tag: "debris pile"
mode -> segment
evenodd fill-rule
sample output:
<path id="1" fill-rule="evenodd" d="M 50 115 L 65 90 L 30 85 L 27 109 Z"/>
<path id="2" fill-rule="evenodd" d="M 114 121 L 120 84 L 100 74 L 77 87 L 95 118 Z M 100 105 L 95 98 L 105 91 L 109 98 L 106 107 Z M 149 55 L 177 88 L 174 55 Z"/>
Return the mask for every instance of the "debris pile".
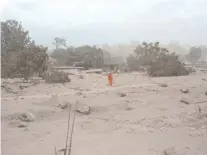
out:
<path id="1" fill-rule="evenodd" d="M 60 71 L 51 71 L 50 73 L 46 73 L 43 78 L 44 78 L 45 82 L 48 83 L 62 83 L 71 82 L 71 80 L 68 75 L 68 74 L 62 71 L 58 72 Z"/>

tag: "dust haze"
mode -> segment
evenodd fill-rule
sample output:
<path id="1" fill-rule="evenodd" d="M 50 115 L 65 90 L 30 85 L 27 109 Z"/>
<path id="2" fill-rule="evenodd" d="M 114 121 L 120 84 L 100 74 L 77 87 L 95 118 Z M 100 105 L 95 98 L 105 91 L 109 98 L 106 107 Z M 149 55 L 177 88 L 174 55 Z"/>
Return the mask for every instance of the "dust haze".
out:
<path id="1" fill-rule="evenodd" d="M 51 1 L 47 0 L 37 1 L 12 0 L 14 1 L 0 1 L 1 11 L 1 108 L 2 154 L 7 155 L 15 154 L 20 155 L 35 155 L 39 154 L 72 155 L 90 154 L 113 155 L 135 154 L 150 155 L 207 155 L 207 149 L 207 34 L 206 10 L 207 4 L 205 0 L 177 1 L 168 0 L 136 1 L 117 1 L 71 0 Z"/>

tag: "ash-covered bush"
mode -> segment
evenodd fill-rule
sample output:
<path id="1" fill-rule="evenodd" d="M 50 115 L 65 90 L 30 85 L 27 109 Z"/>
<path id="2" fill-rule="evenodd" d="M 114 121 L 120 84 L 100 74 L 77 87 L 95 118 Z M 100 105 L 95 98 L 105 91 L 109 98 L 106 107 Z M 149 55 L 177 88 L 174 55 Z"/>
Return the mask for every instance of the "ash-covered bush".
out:
<path id="1" fill-rule="evenodd" d="M 187 69 L 185 69 L 184 64 L 182 64 L 178 58 L 174 53 L 172 54 L 165 48 L 163 48 L 159 46 L 159 42 L 152 43 L 148 43 L 144 42 L 143 43 L 139 45 L 135 48 L 134 53 L 130 55 L 127 59 L 128 66 L 129 66 L 131 70 L 138 70 L 140 71 L 143 66 L 145 66 L 149 69 L 147 69 L 149 75 L 152 76 L 175 76 L 188 75 L 189 73 Z"/>
<path id="2" fill-rule="evenodd" d="M 139 70 L 140 68 L 140 66 L 147 66 L 151 64 L 151 62 L 157 59 L 157 56 L 164 54 L 168 52 L 167 49 L 159 47 L 159 42 L 151 43 L 143 42 L 142 44 L 138 44 L 134 50 L 133 54 L 129 55 L 129 57 L 127 57 L 127 63 L 130 69 L 133 70 Z"/>
<path id="3" fill-rule="evenodd" d="M 148 70 L 148 74 L 151 76 L 157 77 L 164 76 L 180 76 L 189 75 L 189 74 L 188 70 L 183 66 L 185 65 L 181 63 L 176 55 L 172 54 L 167 54 L 159 57 L 153 62 L 151 64 Z"/>

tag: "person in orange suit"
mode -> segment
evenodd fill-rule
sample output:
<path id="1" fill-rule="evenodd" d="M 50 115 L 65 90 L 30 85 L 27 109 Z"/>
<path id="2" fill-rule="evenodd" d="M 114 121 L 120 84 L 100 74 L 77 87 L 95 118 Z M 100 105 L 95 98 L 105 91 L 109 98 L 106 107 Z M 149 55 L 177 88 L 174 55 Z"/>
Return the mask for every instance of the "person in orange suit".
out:
<path id="1" fill-rule="evenodd" d="M 112 73 L 109 73 L 108 76 L 108 81 L 110 86 L 112 86 L 113 78 Z"/>

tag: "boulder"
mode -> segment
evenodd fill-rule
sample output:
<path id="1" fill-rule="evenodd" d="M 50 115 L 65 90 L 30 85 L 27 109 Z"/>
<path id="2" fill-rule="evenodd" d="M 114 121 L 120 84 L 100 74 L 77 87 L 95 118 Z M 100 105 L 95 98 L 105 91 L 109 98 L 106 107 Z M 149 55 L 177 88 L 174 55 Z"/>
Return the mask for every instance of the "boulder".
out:
<path id="1" fill-rule="evenodd" d="M 20 113 L 19 119 L 20 117 L 20 120 L 27 122 L 31 122 L 35 120 L 36 119 L 34 115 L 30 112 L 26 112 L 21 114 Z"/>
<path id="2" fill-rule="evenodd" d="M 90 114 L 91 112 L 91 107 L 89 105 L 82 103 L 79 101 L 77 101 L 77 105 L 76 112 L 86 115 Z"/>
<path id="3" fill-rule="evenodd" d="M 126 93 L 122 93 L 124 92 L 120 93 L 119 92 L 120 97 L 125 97 L 126 95 Z"/>
<path id="4" fill-rule="evenodd" d="M 180 89 L 181 92 L 186 94 L 190 92 L 189 91 L 188 89 L 182 89 L 184 88 Z"/>
<path id="5" fill-rule="evenodd" d="M 61 109 L 65 109 L 68 108 L 68 107 L 70 103 L 66 102 L 62 102 L 64 103 L 59 104 L 59 106 Z"/>
<path id="6" fill-rule="evenodd" d="M 167 87 L 168 85 L 163 83 L 158 85 L 162 87 Z"/>

